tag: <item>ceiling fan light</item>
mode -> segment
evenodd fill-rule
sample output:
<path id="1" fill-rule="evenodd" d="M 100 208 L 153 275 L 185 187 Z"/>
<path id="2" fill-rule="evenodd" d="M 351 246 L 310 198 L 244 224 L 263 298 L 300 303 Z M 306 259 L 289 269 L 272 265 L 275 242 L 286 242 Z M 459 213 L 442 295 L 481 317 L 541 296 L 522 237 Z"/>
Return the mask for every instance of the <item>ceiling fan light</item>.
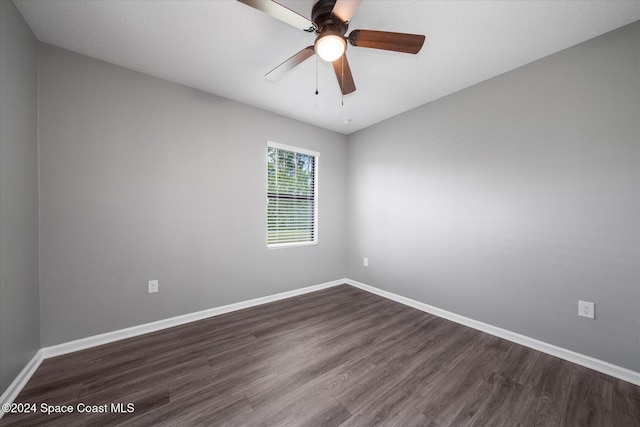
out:
<path id="1" fill-rule="evenodd" d="M 330 31 L 319 35 L 315 43 L 315 51 L 324 61 L 333 62 L 342 56 L 346 49 L 346 42 L 343 36 L 337 32 Z"/>

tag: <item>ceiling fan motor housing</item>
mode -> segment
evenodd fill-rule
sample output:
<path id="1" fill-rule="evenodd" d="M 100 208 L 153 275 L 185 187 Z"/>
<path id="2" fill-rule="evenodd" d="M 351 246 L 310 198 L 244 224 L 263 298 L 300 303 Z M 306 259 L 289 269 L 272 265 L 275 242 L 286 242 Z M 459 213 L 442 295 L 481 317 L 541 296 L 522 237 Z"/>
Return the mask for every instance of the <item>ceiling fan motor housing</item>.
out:
<path id="1" fill-rule="evenodd" d="M 314 5 L 312 9 L 312 19 L 317 28 L 316 33 L 320 34 L 329 31 L 340 33 L 343 37 L 348 29 L 348 23 L 342 21 L 342 20 L 332 13 L 336 0 L 319 0 Z"/>

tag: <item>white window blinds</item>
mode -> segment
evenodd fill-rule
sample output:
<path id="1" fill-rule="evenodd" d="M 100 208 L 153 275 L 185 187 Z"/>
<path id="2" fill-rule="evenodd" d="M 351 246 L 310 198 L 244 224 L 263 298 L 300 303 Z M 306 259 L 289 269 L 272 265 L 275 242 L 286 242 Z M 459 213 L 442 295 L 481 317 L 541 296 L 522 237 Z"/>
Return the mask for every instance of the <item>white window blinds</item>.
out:
<path id="1" fill-rule="evenodd" d="M 268 201 L 267 216 L 267 246 L 285 246 L 307 244 L 315 244 L 317 240 L 317 165 L 318 153 L 270 142 L 267 148 L 267 197 Z"/>

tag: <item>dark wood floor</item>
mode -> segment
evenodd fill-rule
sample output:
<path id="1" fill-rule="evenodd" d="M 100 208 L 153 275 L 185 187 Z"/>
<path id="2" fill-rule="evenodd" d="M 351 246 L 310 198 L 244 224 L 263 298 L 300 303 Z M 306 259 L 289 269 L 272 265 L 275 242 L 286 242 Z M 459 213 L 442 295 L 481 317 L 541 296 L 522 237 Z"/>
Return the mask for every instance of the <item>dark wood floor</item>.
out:
<path id="1" fill-rule="evenodd" d="M 105 425 L 150 426 L 229 425 L 326 426 L 468 426 L 640 426 L 640 387 L 510 342 L 488 335 L 345 285 L 45 360 L 15 401 L 37 403 L 38 414 L 6 414 L 0 421 L 1 426 L 101 426 Z M 73 405 L 73 414 L 41 414 L 41 401 L 49 405 Z M 77 404 L 108 406 L 107 413 L 78 414 Z M 132 404 L 133 413 L 112 413 L 110 403 Z"/>

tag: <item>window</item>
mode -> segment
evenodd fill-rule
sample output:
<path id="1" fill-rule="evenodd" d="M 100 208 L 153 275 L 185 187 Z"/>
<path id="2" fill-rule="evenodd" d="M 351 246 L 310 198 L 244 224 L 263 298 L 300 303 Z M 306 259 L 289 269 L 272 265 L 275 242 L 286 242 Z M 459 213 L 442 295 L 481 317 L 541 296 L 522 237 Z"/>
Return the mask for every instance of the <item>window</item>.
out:
<path id="1" fill-rule="evenodd" d="M 317 169 L 318 153 L 294 147 L 268 142 L 267 149 L 267 243 L 268 247 L 277 247 L 313 244 L 317 243 Z"/>

